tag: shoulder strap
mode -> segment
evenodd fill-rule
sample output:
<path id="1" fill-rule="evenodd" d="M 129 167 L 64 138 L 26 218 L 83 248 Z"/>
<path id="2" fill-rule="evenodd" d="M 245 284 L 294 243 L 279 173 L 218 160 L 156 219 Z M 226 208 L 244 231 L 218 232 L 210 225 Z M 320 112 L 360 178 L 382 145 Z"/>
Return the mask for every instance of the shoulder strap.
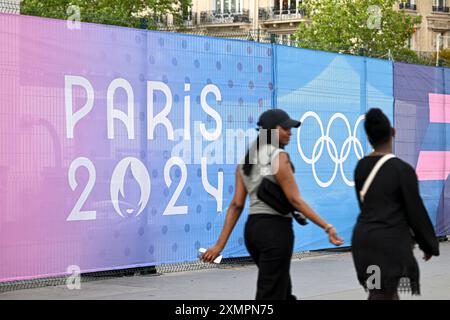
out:
<path id="1" fill-rule="evenodd" d="M 281 153 L 286 153 L 286 154 L 288 158 L 293 172 L 295 173 L 295 168 L 291 160 L 290 159 L 289 153 L 284 150 L 285 149 L 278 148 L 272 154 L 271 153 L 270 160 L 269 164 L 272 164 L 273 159 Z"/>
<path id="2" fill-rule="evenodd" d="M 376 175 L 385 162 L 392 158 L 396 158 L 394 154 L 386 154 L 379 160 L 378 160 L 365 182 L 361 191 L 360 192 L 360 198 L 361 202 L 364 202 L 364 198 L 366 194 Z"/>

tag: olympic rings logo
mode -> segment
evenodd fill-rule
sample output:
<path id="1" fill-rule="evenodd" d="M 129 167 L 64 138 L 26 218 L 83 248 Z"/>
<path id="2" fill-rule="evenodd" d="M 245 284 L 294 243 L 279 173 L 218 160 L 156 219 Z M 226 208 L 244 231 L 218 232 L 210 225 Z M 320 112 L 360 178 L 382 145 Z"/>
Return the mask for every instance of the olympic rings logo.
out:
<path id="1" fill-rule="evenodd" d="M 347 179 L 344 172 L 343 165 L 349 156 L 353 145 L 354 152 L 357 158 L 360 159 L 364 156 L 364 151 L 360 140 L 356 136 L 358 127 L 364 119 L 364 115 L 361 115 L 356 122 L 352 133 L 349 121 L 342 113 L 337 113 L 332 116 L 329 121 L 325 133 L 324 131 L 324 127 L 320 118 L 315 112 L 309 111 L 304 114 L 300 120 L 303 123 L 305 119 L 311 117 L 315 119 L 319 126 L 321 135 L 317 140 L 314 145 L 311 158 L 306 157 L 300 145 L 300 137 L 301 125 L 297 131 L 297 145 L 300 155 L 304 161 L 312 167 L 312 172 L 315 179 L 319 186 L 325 188 L 331 185 L 335 179 L 339 168 L 343 180 L 348 186 L 353 187 L 355 182 Z M 324 145 L 325 143 L 329 156 L 335 165 L 333 174 L 329 180 L 324 182 L 319 179 L 316 170 L 316 164 L 321 157 L 324 150 Z M 336 119 L 341 119 L 345 124 L 347 129 L 348 137 L 344 142 L 339 152 L 338 151 L 336 144 L 329 136 L 331 126 Z"/>

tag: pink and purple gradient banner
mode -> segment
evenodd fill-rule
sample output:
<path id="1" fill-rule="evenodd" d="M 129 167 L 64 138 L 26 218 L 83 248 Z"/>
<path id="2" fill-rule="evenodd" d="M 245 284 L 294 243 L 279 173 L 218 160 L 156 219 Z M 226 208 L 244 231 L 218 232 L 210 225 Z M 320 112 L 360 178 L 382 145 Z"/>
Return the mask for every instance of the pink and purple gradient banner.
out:
<path id="1" fill-rule="evenodd" d="M 228 129 L 254 130 L 257 116 L 273 104 L 272 45 L 182 35 L 83 23 L 80 29 L 69 29 L 66 21 L 15 15 L 0 14 L 0 217 L 0 282 L 65 274 L 74 265 L 84 272 L 198 260 L 198 248 L 211 246 L 223 224 L 223 211 L 233 194 L 235 161 L 231 164 L 205 162 L 204 167 L 200 160 L 208 150 L 222 151 L 219 142 L 201 140 L 194 123 L 199 122 L 210 132 L 217 132 L 220 123 L 223 132 Z M 248 256 L 242 238 L 243 218 L 230 240 L 224 256 Z M 180 157 L 173 156 L 174 149 L 182 150 Z"/>
<path id="2" fill-rule="evenodd" d="M 113 212 L 109 198 L 107 182 L 122 153 L 139 158 L 140 145 L 138 140 L 128 140 L 119 128 L 116 139 L 108 141 L 105 135 L 105 106 L 107 85 L 120 73 L 127 77 L 132 86 L 140 88 L 139 75 L 145 72 L 145 58 L 138 49 L 137 37 L 141 35 L 140 31 L 123 29 L 119 30 L 86 24 L 79 30 L 70 30 L 63 21 L 11 15 L 0 15 L 0 147 L 2 151 L 0 155 L 1 214 L 0 219 L 0 281 L 14 280 L 64 274 L 70 265 L 75 265 L 85 272 L 128 265 L 152 264 L 152 258 L 141 259 L 142 249 L 134 247 L 132 252 L 130 244 L 140 240 L 138 232 L 134 232 L 139 221 L 124 220 L 118 215 L 108 214 Z M 90 114 L 77 124 L 72 140 L 67 137 L 66 101 L 67 97 L 65 78 L 72 75 L 88 79 L 95 92 L 95 104 Z M 82 204 L 78 211 L 96 208 L 95 220 L 67 221 L 77 203 Z M 96 168 L 95 176 L 85 167 L 81 166 L 73 170 L 73 189 L 69 182 L 69 169 L 75 159 L 86 156 Z M 86 90 L 80 87 L 72 87 L 74 112 L 84 104 L 87 98 Z M 138 53 L 128 63 L 119 61 L 126 52 Z M 125 97 L 119 93 L 115 103 L 123 103 Z M 82 194 L 89 190 L 89 198 L 80 202 Z M 87 188 L 90 182 L 94 183 L 92 190 Z M 111 37 L 119 37 L 114 42 Z"/>

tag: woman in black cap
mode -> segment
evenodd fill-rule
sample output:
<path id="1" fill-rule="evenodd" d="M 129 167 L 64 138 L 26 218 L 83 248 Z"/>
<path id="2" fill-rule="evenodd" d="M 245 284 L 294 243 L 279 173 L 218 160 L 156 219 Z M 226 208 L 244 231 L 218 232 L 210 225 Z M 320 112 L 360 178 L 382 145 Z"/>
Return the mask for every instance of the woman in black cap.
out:
<path id="1" fill-rule="evenodd" d="M 412 235 L 424 254 L 424 260 L 428 261 L 433 255 L 439 256 L 439 245 L 431 222 L 419 193 L 417 177 L 413 168 L 408 164 L 392 155 L 395 131 L 391 126 L 389 120 L 380 109 L 371 109 L 366 115 L 364 127 L 370 143 L 375 148 L 373 152 L 359 161 L 355 170 L 355 186 L 358 200 L 361 211 L 354 229 L 352 239 L 352 254 L 359 282 L 369 293 L 368 300 L 398 300 L 398 288 L 416 294 L 420 294 L 419 277 L 419 268 L 413 253 L 413 242 Z"/>
<path id="2" fill-rule="evenodd" d="M 289 142 L 292 128 L 300 127 L 300 122 L 290 118 L 287 113 L 279 109 L 271 109 L 261 114 L 259 121 L 259 135 L 248 151 L 242 164 L 238 165 L 236 172 L 236 184 L 235 193 L 227 212 L 223 229 L 216 244 L 210 248 L 202 255 L 201 259 L 206 262 L 211 262 L 220 255 L 244 207 L 247 193 L 250 197 L 250 207 L 248 219 L 245 226 L 245 243 L 248 250 L 258 268 L 258 274 L 256 300 L 271 299 L 282 300 L 295 299 L 291 292 L 290 265 L 293 250 L 294 238 L 291 214 L 284 215 L 260 200 L 257 194 L 261 182 L 264 177 L 279 185 L 291 205 L 314 223 L 323 228 L 328 235 L 330 242 L 336 245 L 340 245 L 344 242 L 339 239 L 333 226 L 322 220 L 301 197 L 293 173 L 293 167 L 284 148 Z"/>

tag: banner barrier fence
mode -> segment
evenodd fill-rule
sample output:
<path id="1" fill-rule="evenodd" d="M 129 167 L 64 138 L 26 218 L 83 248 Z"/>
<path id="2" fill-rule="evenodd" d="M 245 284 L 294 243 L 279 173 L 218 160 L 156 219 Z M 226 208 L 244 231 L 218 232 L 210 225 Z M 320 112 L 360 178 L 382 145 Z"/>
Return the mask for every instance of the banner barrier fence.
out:
<path id="1" fill-rule="evenodd" d="M 417 66 L 398 64 L 383 60 L 328 53 L 255 42 L 204 37 L 83 23 L 76 30 L 65 21 L 0 13 L 0 206 L 0 282 L 62 275 L 197 261 L 199 247 L 207 248 L 215 242 L 222 228 L 227 207 L 233 195 L 236 166 L 257 134 L 256 123 L 261 112 L 273 107 L 281 108 L 304 123 L 293 134 L 288 150 L 296 168 L 296 177 L 302 194 L 318 213 L 336 226 L 348 246 L 358 210 L 353 183 L 353 171 L 357 161 L 370 150 L 363 129 L 363 115 L 371 107 L 381 108 L 396 125 L 400 137 L 409 135 L 409 140 L 396 139 L 396 151 L 413 165 L 421 164 L 418 169 L 422 192 L 438 233 L 449 234 L 449 215 L 445 211 L 446 156 L 445 69 L 423 67 L 431 76 L 421 79 L 434 88 L 423 90 L 407 80 L 417 75 Z M 306 227 L 296 226 L 295 252 L 330 248 L 326 234 L 311 224 Z M 223 253 L 225 258 L 247 257 L 242 231 L 248 213 L 245 209 Z M 440 134 L 440 146 L 428 147 L 436 140 L 425 138 L 427 126 Z M 429 157 L 438 158 L 442 166 L 429 174 Z M 424 136 L 410 132 L 412 120 Z M 414 97 L 420 94 L 424 100 L 417 104 Z"/>

